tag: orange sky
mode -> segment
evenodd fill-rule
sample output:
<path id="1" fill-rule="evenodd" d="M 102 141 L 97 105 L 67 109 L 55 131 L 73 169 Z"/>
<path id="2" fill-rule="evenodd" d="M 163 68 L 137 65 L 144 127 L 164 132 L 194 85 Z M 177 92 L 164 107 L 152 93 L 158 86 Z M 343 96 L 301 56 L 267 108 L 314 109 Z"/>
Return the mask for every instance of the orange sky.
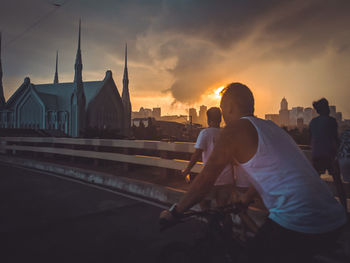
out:
<path id="1" fill-rule="evenodd" d="M 120 93 L 122 89 L 122 78 L 124 62 L 124 46 L 127 41 L 129 51 L 128 62 L 132 105 L 134 112 L 142 106 L 149 108 L 160 106 L 163 114 L 186 114 L 189 107 L 218 106 L 219 100 L 213 96 L 214 89 L 232 82 L 242 82 L 252 89 L 256 103 L 256 114 L 261 118 L 267 113 L 278 113 L 281 98 L 286 97 L 290 107 L 301 106 L 310 107 L 314 100 L 325 97 L 342 112 L 344 117 L 350 119 L 350 33 L 350 1 L 287 0 L 225 1 L 221 2 L 198 0 L 179 1 L 163 0 L 144 1 L 140 0 L 124 1 L 100 0 L 69 1 L 63 6 L 58 8 L 43 0 L 4 0 L 0 9 L 0 26 L 3 38 L 2 58 L 4 91 L 6 99 L 19 87 L 25 77 L 29 75 L 33 84 L 53 82 L 55 52 L 59 49 L 59 82 L 69 82 L 73 80 L 75 54 L 77 43 L 77 27 L 79 16 L 82 20 L 82 55 L 84 80 L 103 80 L 106 70 L 111 69 Z"/>

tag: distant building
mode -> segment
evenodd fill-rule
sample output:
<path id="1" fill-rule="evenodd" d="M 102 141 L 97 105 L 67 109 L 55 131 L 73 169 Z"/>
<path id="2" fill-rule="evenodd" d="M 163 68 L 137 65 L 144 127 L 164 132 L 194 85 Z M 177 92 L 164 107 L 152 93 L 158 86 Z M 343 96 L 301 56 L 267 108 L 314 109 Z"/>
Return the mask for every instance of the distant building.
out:
<path id="1" fill-rule="evenodd" d="M 198 119 L 197 121 L 198 116 L 197 118 L 197 112 L 195 108 L 190 108 L 189 111 L 189 117 L 191 122 L 193 123 L 197 123 Z"/>
<path id="2" fill-rule="evenodd" d="M 201 106 L 200 107 L 198 121 L 198 123 L 202 125 L 203 126 L 207 126 L 207 115 L 206 117 L 207 110 L 207 106 L 203 105 Z"/>
<path id="3" fill-rule="evenodd" d="M 342 122 L 342 113 L 340 112 L 336 112 L 336 113 L 335 117 L 338 123 Z"/>
<path id="4" fill-rule="evenodd" d="M 297 125 L 296 125 L 299 131 L 302 131 L 304 127 L 304 119 L 302 118 L 297 118 Z"/>
<path id="5" fill-rule="evenodd" d="M 146 118 L 153 117 L 153 113 L 152 109 L 145 108 L 141 107 L 139 111 L 140 112 L 132 112 L 131 117 L 132 119 L 137 118 Z"/>
<path id="6" fill-rule="evenodd" d="M 304 108 L 299 106 L 297 107 L 292 107 L 292 109 L 291 109 L 289 114 L 290 118 L 289 119 L 289 126 L 297 126 L 297 119 L 304 118 L 303 113 Z"/>
<path id="7" fill-rule="evenodd" d="M 289 116 L 288 103 L 286 99 L 287 98 L 283 98 L 281 102 L 281 106 L 280 108 L 278 120 L 278 124 L 281 126 L 286 126 L 286 128 L 289 124 Z"/>
<path id="8" fill-rule="evenodd" d="M 279 114 L 265 114 L 265 119 L 268 120 L 272 121 L 276 124 L 279 125 L 280 121 L 279 120 L 279 116 L 280 118 Z"/>
<path id="9" fill-rule="evenodd" d="M 121 98 L 112 76 L 112 71 L 107 71 L 104 80 L 84 82 L 82 75 L 83 66 L 80 45 L 81 28 L 79 24 L 78 46 L 76 56 L 74 81 L 67 83 L 59 83 L 57 68 L 58 55 L 56 52 L 56 69 L 53 83 L 45 84 L 35 84 L 31 83 L 29 77 L 25 78 L 23 83 L 6 102 L 3 95 L 1 60 L 1 52 L 0 55 L 0 128 L 16 128 L 35 129 L 58 130 L 72 137 L 82 137 L 88 129 L 103 130 L 114 130 L 119 134 L 129 135 L 131 106 L 129 94 L 127 67 L 127 49 L 125 52 L 125 64 L 123 84 L 123 93 Z M 0 36 L 0 51 L 1 49 L 1 34 Z"/>
<path id="10" fill-rule="evenodd" d="M 342 114 L 341 112 L 337 112 L 336 110 L 336 106 L 333 105 L 328 107 L 330 107 L 330 116 L 336 119 L 338 123 L 339 125 L 342 120 Z"/>
<path id="11" fill-rule="evenodd" d="M 291 111 L 288 108 L 288 103 L 286 99 L 287 98 L 283 98 L 281 102 L 280 106 L 279 114 L 266 114 L 264 118 L 275 122 L 282 127 L 287 127 L 292 128 L 304 126 L 309 124 L 312 119 L 318 116 L 317 112 L 313 108 L 309 107 L 304 108 L 302 107 L 292 107 Z M 342 122 L 342 113 L 336 111 L 336 106 L 332 105 L 330 108 L 330 115 L 336 119 L 339 126 Z"/>
<path id="12" fill-rule="evenodd" d="M 315 115 L 316 111 L 313 108 L 309 107 L 308 107 L 304 109 L 304 122 L 305 124 L 309 124 L 313 118 L 314 118 L 316 114 Z"/>
<path id="13" fill-rule="evenodd" d="M 161 116 L 161 120 L 164 121 L 174 122 L 181 123 L 187 123 L 189 122 L 188 117 L 187 115 L 164 115 L 166 116 Z"/>
<path id="14" fill-rule="evenodd" d="M 156 119 L 156 120 L 160 120 L 161 116 L 161 108 L 159 107 L 155 107 L 157 108 L 153 108 L 152 115 L 152 117 Z"/>

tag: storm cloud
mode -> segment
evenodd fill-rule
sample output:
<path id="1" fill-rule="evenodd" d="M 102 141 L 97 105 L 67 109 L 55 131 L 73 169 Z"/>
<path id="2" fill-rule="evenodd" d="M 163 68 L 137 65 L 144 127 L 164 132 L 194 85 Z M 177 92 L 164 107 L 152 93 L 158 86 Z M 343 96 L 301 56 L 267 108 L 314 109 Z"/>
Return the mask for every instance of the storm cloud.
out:
<path id="1" fill-rule="evenodd" d="M 347 102 L 350 95 L 350 80 L 347 75 L 350 70 L 350 2 L 345 0 L 334 1 L 318 0 L 235 0 L 210 1 L 206 0 L 190 0 L 116 1 L 70 0 L 55 2 L 66 3 L 42 22 L 14 42 L 4 48 L 3 56 L 4 80 L 7 98 L 27 74 L 38 82 L 50 81 L 53 76 L 54 55 L 56 49 L 60 49 L 60 76 L 65 81 L 73 80 L 73 69 L 78 17 L 82 17 L 84 78 L 89 79 L 103 78 L 104 70 L 112 68 L 116 81 L 120 84 L 123 65 L 124 42 L 128 42 L 132 94 L 133 98 L 169 94 L 174 102 L 186 105 L 205 103 L 205 96 L 214 88 L 232 81 L 241 81 L 251 86 L 257 98 L 257 105 L 260 112 L 275 111 L 281 97 L 286 96 L 292 105 L 310 105 L 312 100 L 325 96 L 350 118 L 350 109 Z M 5 1 L 0 4 L 0 23 L 5 43 L 17 36 L 29 25 L 54 8 L 50 1 L 36 0 L 32 1 L 16 0 Z"/>

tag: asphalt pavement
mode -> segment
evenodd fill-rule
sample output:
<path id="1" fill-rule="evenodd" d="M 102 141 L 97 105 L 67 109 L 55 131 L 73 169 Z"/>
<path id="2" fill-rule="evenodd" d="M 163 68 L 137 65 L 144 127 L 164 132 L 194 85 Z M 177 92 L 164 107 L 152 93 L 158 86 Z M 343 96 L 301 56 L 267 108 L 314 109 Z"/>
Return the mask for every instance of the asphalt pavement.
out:
<path id="1" fill-rule="evenodd" d="M 184 241 L 190 243 L 201 233 L 201 228 L 198 222 L 191 222 L 177 226 L 164 232 L 159 232 L 158 217 L 162 209 L 146 203 L 87 185 L 53 176 L 45 173 L 12 167 L 0 163 L 0 262 L 121 262 L 154 262 L 162 249 L 166 244 L 176 241 Z"/>

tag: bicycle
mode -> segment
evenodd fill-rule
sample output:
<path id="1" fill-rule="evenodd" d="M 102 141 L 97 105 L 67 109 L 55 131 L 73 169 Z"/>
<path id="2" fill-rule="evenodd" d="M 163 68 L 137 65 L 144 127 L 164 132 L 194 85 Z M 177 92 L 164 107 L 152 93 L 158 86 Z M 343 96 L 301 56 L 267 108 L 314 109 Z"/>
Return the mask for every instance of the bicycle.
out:
<path id="1" fill-rule="evenodd" d="M 188 222 L 190 220 L 194 220 L 196 219 L 205 226 L 202 237 L 196 239 L 194 243 L 189 246 L 187 243 L 177 242 L 170 243 L 163 247 L 159 256 L 158 262 L 167 263 L 174 262 L 178 263 L 197 262 L 205 263 L 214 262 L 235 262 L 245 249 L 247 241 L 240 238 L 238 234 L 233 231 L 232 225 L 227 223 L 228 217 L 231 219 L 231 215 L 237 215 L 248 208 L 240 204 L 232 204 L 225 206 L 202 211 L 191 211 L 184 213 L 180 219 L 169 222 L 161 227 L 161 232 L 180 223 Z"/>
<path id="2" fill-rule="evenodd" d="M 190 245 L 184 242 L 172 242 L 163 247 L 159 256 L 157 262 L 168 263 L 186 263 L 199 262 L 203 263 L 220 262 L 230 263 L 231 262 L 240 262 L 243 258 L 247 253 L 247 244 L 250 239 L 242 240 L 237 233 L 234 232 L 232 228 L 225 227 L 225 220 L 228 215 L 237 215 L 241 212 L 247 209 L 239 204 L 233 204 L 203 211 L 193 211 L 185 212 L 182 217 L 176 220 L 162 226 L 160 231 L 163 231 L 178 224 L 187 222 L 191 220 L 197 220 L 205 226 L 202 237 L 197 239 Z M 323 251 L 317 251 L 314 256 L 312 262 L 324 263 L 335 262 L 349 262 L 350 257 L 349 248 L 344 248 L 344 246 L 350 246 L 349 242 L 343 240 L 341 243 L 337 243 Z M 350 233 L 350 227 L 348 223 L 346 230 L 348 234 L 342 238 L 347 239 Z M 255 238 L 252 234 L 250 238 Z"/>

